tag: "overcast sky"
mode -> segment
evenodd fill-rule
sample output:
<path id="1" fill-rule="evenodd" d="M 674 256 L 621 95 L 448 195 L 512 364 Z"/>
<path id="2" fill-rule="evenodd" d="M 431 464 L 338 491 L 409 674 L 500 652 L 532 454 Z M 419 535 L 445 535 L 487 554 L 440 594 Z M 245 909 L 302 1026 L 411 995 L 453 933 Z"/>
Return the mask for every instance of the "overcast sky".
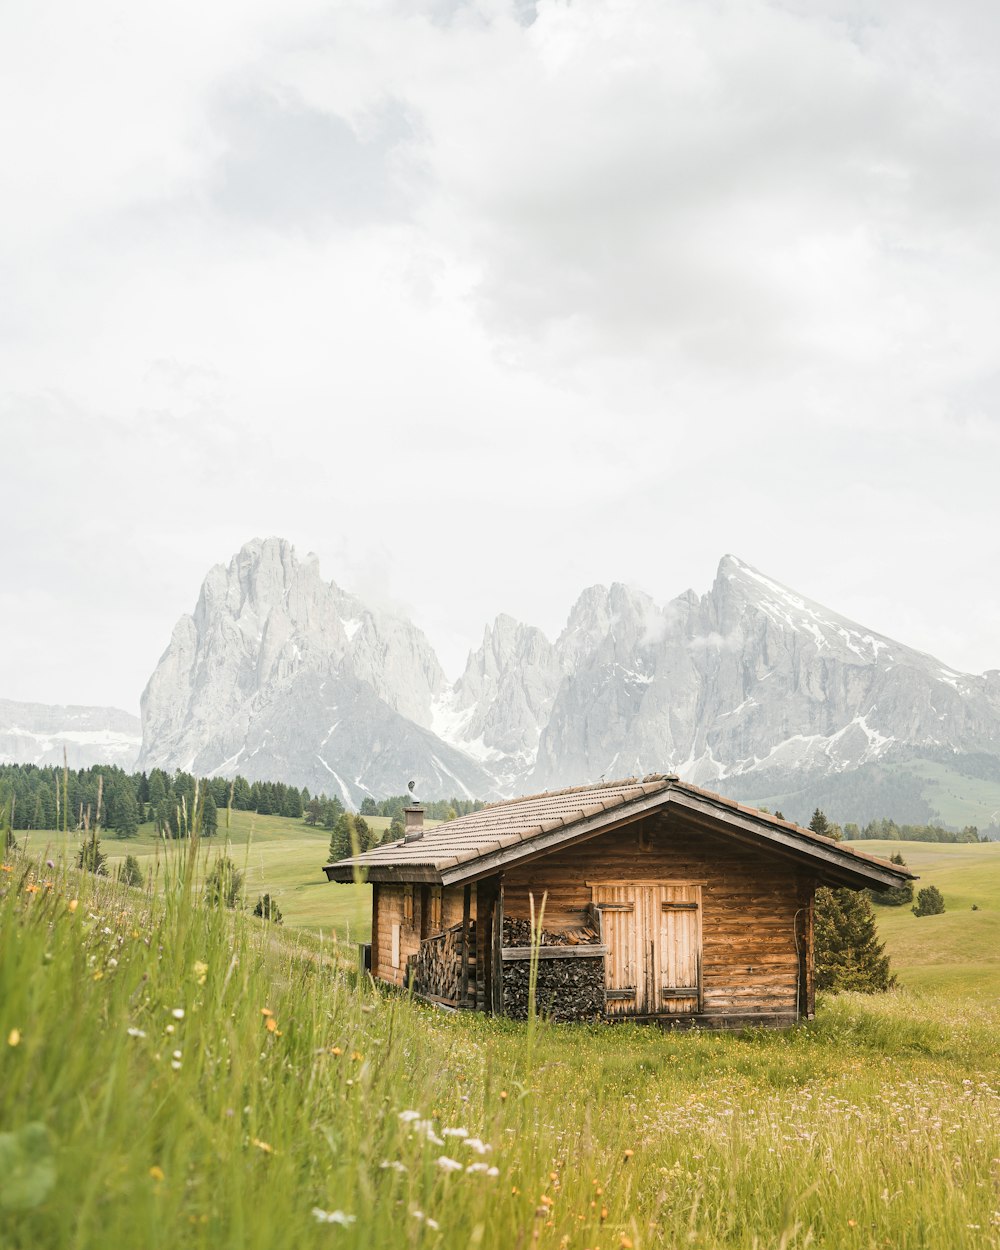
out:
<path id="1" fill-rule="evenodd" d="M 1000 665 L 1000 8 L 980 0 L 783 0 L 480 0 L 474 2 L 255 0 L 4 1 L 0 13 L 0 420 L 3 458 L 0 698 L 113 704 L 133 710 L 179 614 L 192 610 L 203 575 L 255 535 L 284 535 L 342 586 L 412 613 L 454 676 L 489 618 L 504 610 L 556 634 L 583 586 L 619 579 L 662 599 L 708 588 L 727 550 L 846 615 L 972 672 Z"/>

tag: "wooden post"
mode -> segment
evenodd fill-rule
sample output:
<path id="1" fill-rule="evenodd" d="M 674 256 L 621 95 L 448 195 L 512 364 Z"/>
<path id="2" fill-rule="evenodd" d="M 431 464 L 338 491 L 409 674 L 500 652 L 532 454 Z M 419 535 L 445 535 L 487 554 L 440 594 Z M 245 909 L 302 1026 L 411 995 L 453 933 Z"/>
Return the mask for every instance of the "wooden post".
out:
<path id="1" fill-rule="evenodd" d="M 462 967 L 460 1004 L 464 1007 L 468 1005 L 469 975 L 469 934 L 471 915 L 471 885 L 465 884 L 463 895 L 462 948 Z"/>
<path id="2" fill-rule="evenodd" d="M 503 879 L 499 876 L 493 911 L 492 940 L 492 962 L 491 1009 L 494 1015 L 503 1014 L 503 964 L 502 960 L 503 938 Z"/>
<path id="3" fill-rule="evenodd" d="M 371 936 L 371 975 L 378 979 L 379 969 L 378 931 L 379 921 L 379 884 L 372 884 L 372 913 Z"/>

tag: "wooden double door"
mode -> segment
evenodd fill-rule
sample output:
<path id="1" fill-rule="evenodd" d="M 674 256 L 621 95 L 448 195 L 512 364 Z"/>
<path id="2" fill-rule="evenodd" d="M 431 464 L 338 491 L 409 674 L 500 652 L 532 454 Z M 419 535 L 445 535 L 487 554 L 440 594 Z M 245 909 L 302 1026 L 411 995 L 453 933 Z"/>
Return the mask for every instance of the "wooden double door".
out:
<path id="1" fill-rule="evenodd" d="M 610 1015 L 694 1014 L 701 1010 L 701 888 L 698 884 L 663 882 L 624 883 L 608 882 L 592 885 L 594 904 L 601 914 L 603 940 L 608 949 L 606 960 L 607 1009 Z"/>

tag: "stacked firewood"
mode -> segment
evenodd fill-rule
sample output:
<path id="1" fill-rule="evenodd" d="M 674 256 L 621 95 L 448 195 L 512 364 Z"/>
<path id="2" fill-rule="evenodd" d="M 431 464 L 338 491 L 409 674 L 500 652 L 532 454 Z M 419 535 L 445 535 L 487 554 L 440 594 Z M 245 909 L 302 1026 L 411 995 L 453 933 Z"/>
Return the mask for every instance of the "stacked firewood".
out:
<path id="1" fill-rule="evenodd" d="M 594 1019 L 603 1015 L 605 1010 L 605 982 L 604 959 L 599 957 L 540 959 L 538 963 L 536 990 L 536 1010 L 539 1015 L 558 1021 Z M 503 993 L 504 1013 L 514 1019 L 526 1019 L 528 1014 L 530 962 L 525 960 L 503 962 Z"/>
<path id="2" fill-rule="evenodd" d="M 417 953 L 410 957 L 408 964 L 414 990 L 419 994 L 457 1004 L 461 996 L 463 939 L 461 922 L 431 938 L 423 940 Z M 469 984 L 470 994 L 474 992 L 475 980 L 475 922 L 469 926 Z"/>
<path id="3" fill-rule="evenodd" d="M 541 944 L 545 946 L 560 946 L 586 944 L 599 942 L 599 934 L 596 928 L 587 925 L 570 930 L 556 932 L 542 929 Z M 503 921 L 503 946 L 508 947 L 526 947 L 532 945 L 533 934 L 530 921 L 505 915 Z"/>

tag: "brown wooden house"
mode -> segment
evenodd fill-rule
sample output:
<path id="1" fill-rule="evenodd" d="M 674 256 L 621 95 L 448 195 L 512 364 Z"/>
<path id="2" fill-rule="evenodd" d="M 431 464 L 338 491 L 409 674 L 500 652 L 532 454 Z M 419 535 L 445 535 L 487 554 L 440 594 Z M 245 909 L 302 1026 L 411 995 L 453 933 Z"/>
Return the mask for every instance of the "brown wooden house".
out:
<path id="1" fill-rule="evenodd" d="M 537 1008 L 557 1019 L 623 1016 L 727 1027 L 752 1023 L 787 1024 L 814 1012 L 813 901 L 817 885 L 883 889 L 902 885 L 913 874 L 784 821 L 667 776 L 650 776 L 509 800 L 438 826 L 424 828 L 421 807 L 408 808 L 405 838 L 324 868 L 330 881 L 350 882 L 361 872 L 373 886 L 371 969 L 376 978 L 453 1006 L 523 1017 L 526 1012 L 532 925 L 541 928 L 537 981 Z"/>

